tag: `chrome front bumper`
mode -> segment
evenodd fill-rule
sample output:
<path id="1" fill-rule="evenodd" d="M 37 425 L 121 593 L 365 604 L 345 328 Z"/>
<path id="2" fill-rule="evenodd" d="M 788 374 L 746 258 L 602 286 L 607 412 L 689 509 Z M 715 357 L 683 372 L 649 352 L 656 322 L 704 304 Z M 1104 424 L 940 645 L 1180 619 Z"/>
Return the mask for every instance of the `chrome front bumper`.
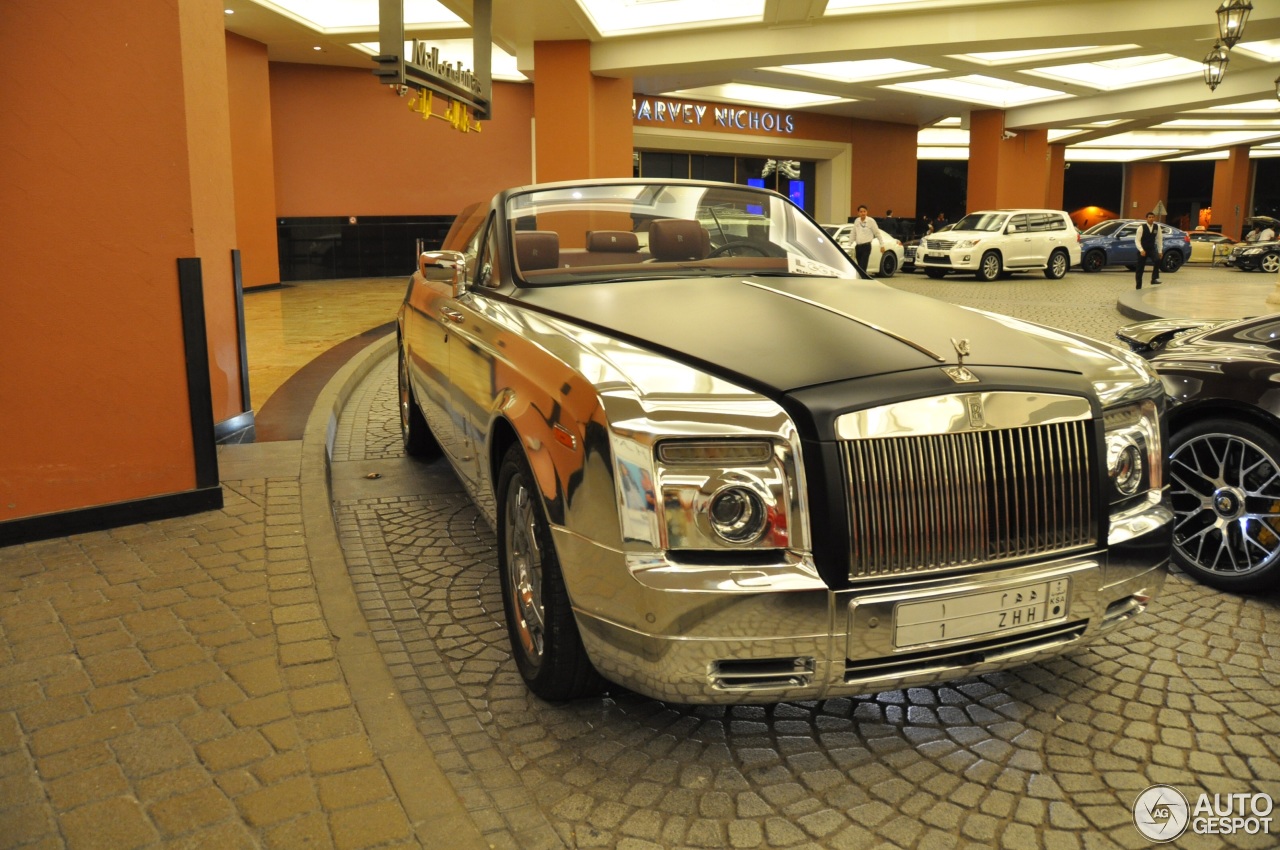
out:
<path id="1" fill-rule="evenodd" d="M 575 595 L 575 612 L 587 652 L 603 676 L 648 696 L 677 703 L 759 703 L 850 696 L 970 676 L 1053 657 L 1139 615 L 1165 582 L 1172 514 L 1159 502 L 1115 525 L 1109 549 L 992 571 L 891 581 L 833 592 L 801 570 L 790 570 L 780 584 L 760 573 L 760 591 L 752 589 L 752 570 L 657 570 L 649 580 L 641 570 L 631 573 L 637 579 L 615 593 L 613 602 L 588 611 Z M 556 540 L 571 588 L 576 570 L 571 564 L 594 547 L 579 538 Z M 944 635 L 947 626 L 970 634 L 954 639 Z M 1029 599 L 1032 590 L 1051 595 L 1052 599 Z M 1029 595 L 1025 604 L 1015 601 L 1018 593 Z"/>

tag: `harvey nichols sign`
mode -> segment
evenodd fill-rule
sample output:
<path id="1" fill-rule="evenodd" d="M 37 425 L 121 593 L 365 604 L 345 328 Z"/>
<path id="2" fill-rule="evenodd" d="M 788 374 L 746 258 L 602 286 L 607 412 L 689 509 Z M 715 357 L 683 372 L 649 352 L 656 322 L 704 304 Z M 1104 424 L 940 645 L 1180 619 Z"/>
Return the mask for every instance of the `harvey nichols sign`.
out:
<path id="1" fill-rule="evenodd" d="M 633 118 L 638 121 L 689 125 L 700 128 L 721 128 L 729 130 L 753 130 L 771 133 L 790 134 L 794 132 L 794 120 L 792 114 L 757 110 L 734 106 L 710 106 L 699 104 L 646 98 L 638 99 L 633 98 Z"/>

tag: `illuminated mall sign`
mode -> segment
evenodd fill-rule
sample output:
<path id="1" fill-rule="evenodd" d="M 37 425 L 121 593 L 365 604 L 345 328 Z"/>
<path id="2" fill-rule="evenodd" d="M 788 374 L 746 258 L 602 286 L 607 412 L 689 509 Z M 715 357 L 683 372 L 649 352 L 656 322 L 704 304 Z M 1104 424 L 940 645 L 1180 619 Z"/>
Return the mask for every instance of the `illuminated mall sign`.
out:
<path id="1" fill-rule="evenodd" d="M 790 114 L 733 106 L 711 106 L 674 100 L 663 100 L 646 98 L 638 99 L 633 98 L 633 116 L 635 120 L 658 124 L 685 125 L 702 129 L 748 130 L 785 134 L 794 133 L 794 117 Z"/>

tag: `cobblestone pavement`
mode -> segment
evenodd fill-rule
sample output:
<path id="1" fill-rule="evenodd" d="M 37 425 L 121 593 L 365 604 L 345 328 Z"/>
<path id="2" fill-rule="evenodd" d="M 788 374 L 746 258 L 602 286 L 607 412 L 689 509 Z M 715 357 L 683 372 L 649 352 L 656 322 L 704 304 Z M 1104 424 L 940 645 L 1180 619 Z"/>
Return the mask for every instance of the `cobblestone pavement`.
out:
<path id="1" fill-rule="evenodd" d="M 400 456 L 393 357 L 373 370 L 352 397 L 338 425 L 333 466 L 335 510 L 348 567 L 370 629 L 434 756 L 489 843 L 498 848 L 986 848 L 1135 848 L 1151 846 L 1134 827 L 1132 808 L 1138 793 L 1154 784 L 1173 784 L 1195 804 L 1199 794 L 1280 794 L 1280 595 L 1246 598 L 1213 591 L 1175 573 L 1161 598 L 1134 624 L 1055 661 L 932 687 L 765 707 L 689 707 L 652 701 L 618 688 L 603 697 L 554 706 L 532 697 L 522 685 L 507 652 L 492 534 L 442 463 L 416 464 Z M 1133 281 L 1124 271 L 1048 281 L 1038 276 L 991 283 L 898 276 L 895 286 L 1107 339 L 1124 320 L 1113 306 Z M 1276 835 L 1188 835 L 1176 847 L 1280 847 Z M 1216 281 L 1224 270 L 1186 269 L 1172 279 Z M 374 493 L 361 482 L 371 475 L 401 483 Z"/>

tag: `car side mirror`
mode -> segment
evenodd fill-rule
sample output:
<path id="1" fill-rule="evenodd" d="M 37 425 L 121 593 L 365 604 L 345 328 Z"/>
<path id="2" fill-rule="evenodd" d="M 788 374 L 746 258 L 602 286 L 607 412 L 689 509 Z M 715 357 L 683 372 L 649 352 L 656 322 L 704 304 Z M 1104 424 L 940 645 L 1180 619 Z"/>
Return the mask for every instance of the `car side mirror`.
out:
<path id="1" fill-rule="evenodd" d="M 419 270 L 425 280 L 447 282 L 451 284 L 454 298 L 459 297 L 466 293 L 466 272 L 467 264 L 465 256 L 459 251 L 443 251 L 423 252 L 419 258 Z"/>

